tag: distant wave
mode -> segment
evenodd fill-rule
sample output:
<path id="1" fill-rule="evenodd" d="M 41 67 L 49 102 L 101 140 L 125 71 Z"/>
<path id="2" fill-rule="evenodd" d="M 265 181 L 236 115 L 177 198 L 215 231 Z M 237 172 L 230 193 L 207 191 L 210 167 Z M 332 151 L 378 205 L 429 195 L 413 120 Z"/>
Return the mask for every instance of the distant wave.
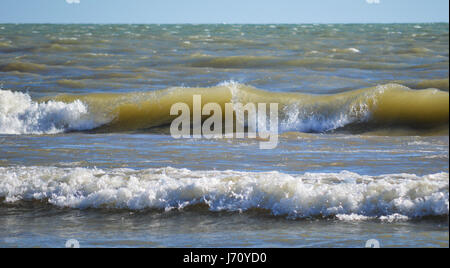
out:
<path id="1" fill-rule="evenodd" d="M 293 131 L 317 133 L 336 131 L 347 131 L 351 133 L 382 129 L 404 128 L 409 129 L 433 129 L 440 128 L 448 131 L 449 109 L 449 97 L 448 92 L 435 89 L 413 90 L 398 84 L 389 84 L 331 95 L 317 95 L 294 93 L 271 92 L 257 89 L 253 87 L 233 82 L 226 82 L 214 87 L 206 88 L 170 88 L 163 90 L 131 93 L 74 95 L 61 95 L 33 101 L 27 94 L 0 90 L 0 134 L 36 134 L 97 129 L 106 132 L 143 130 L 170 124 L 174 118 L 169 112 L 173 103 L 185 102 L 192 107 L 192 95 L 202 95 L 202 103 L 214 102 L 223 105 L 230 102 L 251 103 L 279 103 L 279 111 L 281 131 Z M 70 86 L 78 86 L 71 81 L 59 81 Z"/>
<path id="2" fill-rule="evenodd" d="M 189 65 L 193 67 L 214 68 L 227 68 L 231 69 L 235 68 L 239 69 L 244 68 L 256 68 L 279 67 L 293 67 L 318 68 L 351 68 L 373 70 L 382 70 L 402 68 L 410 67 L 409 65 L 400 63 L 376 62 L 365 62 L 324 57 L 309 57 L 297 59 L 275 57 L 263 56 L 240 56 L 218 57 L 214 57 L 203 55 L 198 55 L 191 60 Z M 335 53 L 360 53 L 358 49 L 352 48 L 335 50 Z"/>
<path id="3" fill-rule="evenodd" d="M 4 65 L 0 65 L 0 71 L 3 72 L 10 72 L 14 71 L 30 73 L 39 73 L 48 71 L 48 67 L 46 65 L 27 62 L 15 61 Z"/>
<path id="4" fill-rule="evenodd" d="M 418 88 L 436 88 L 444 90 L 449 91 L 449 80 L 448 78 L 446 79 L 432 79 L 420 81 L 416 86 Z"/>
<path id="5" fill-rule="evenodd" d="M 441 173 L 419 176 L 412 174 L 393 174 L 378 176 L 367 176 L 345 171 L 338 173 L 307 173 L 303 175 L 290 175 L 277 172 L 260 173 L 231 171 L 193 171 L 185 169 L 165 168 L 140 170 L 122 169 L 105 170 L 80 168 L 32 167 L 1 167 L 0 172 L 0 199 L 8 203 L 23 201 L 38 201 L 60 207 L 84 209 L 88 208 L 141 210 L 146 209 L 171 210 L 182 210 L 190 207 L 215 211 L 245 212 L 249 210 L 292 218 L 325 218 L 334 217 L 341 220 L 354 220 L 377 219 L 387 221 L 413 219 L 431 216 L 449 216 L 449 173 Z"/>

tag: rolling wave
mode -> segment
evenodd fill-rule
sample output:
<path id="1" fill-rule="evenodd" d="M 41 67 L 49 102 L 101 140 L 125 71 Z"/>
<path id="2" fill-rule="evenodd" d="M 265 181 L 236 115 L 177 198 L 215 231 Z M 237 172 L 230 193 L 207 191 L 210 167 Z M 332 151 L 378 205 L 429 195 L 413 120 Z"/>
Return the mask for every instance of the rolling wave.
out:
<path id="1" fill-rule="evenodd" d="M 410 67 L 409 65 L 400 63 L 378 62 L 365 62 L 341 59 L 321 57 L 309 57 L 297 59 L 288 59 L 279 57 L 267 56 L 240 56 L 214 57 L 201 55 L 192 59 L 189 65 L 193 67 L 210 68 L 238 69 L 251 68 L 262 68 L 275 67 L 279 68 L 286 67 L 323 68 L 352 68 L 370 70 L 381 70 L 403 68 Z M 361 53 L 356 48 L 345 49 L 335 50 L 335 52 L 342 53 Z"/>
<path id="2" fill-rule="evenodd" d="M 0 89 L 0 134 L 36 134 L 97 129 L 104 132 L 141 130 L 168 125 L 175 117 L 170 115 L 170 109 L 173 104 L 180 102 L 186 103 L 192 108 L 192 95 L 201 95 L 203 104 L 211 102 L 219 103 L 224 110 L 225 103 L 279 103 L 279 119 L 281 131 L 295 131 L 313 133 L 338 131 L 361 132 L 379 129 L 392 129 L 396 128 L 429 130 L 439 128 L 448 133 L 449 107 L 449 97 L 448 92 L 435 89 L 414 90 L 398 84 L 389 84 L 331 95 L 318 95 L 294 93 L 270 92 L 234 82 L 226 82 L 214 87 L 206 88 L 170 88 L 158 91 L 110 94 L 62 95 L 34 101 L 26 94 Z"/>
<path id="3" fill-rule="evenodd" d="M 29 73 L 39 73 L 48 71 L 48 67 L 46 66 L 47 65 L 28 62 L 15 61 L 4 65 L 0 65 L 0 72 L 13 72 L 13 71 Z"/>

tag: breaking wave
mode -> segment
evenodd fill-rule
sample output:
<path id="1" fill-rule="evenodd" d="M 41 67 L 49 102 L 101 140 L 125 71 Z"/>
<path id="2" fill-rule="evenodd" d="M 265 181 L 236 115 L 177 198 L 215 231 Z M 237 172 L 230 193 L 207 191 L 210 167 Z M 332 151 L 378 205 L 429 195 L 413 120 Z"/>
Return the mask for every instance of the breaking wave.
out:
<path id="1" fill-rule="evenodd" d="M 91 119 L 86 105 L 78 100 L 68 103 L 53 101 L 44 102 L 40 103 L 33 101 L 29 95 L 23 93 L 4 90 L 0 90 L 0 134 L 52 134 L 66 131 L 85 130 L 91 129 L 99 126 L 102 124 Z"/>
<path id="2" fill-rule="evenodd" d="M 37 100 L 33 100 L 26 94 L 4 90 L 0 90 L 0 134 L 35 134 L 96 129 L 104 132 L 143 130 L 170 124 L 175 117 L 170 115 L 170 109 L 173 104 L 180 102 L 188 104 L 192 108 L 192 95 L 201 95 L 203 104 L 211 102 L 219 103 L 224 108 L 225 103 L 279 103 L 279 119 L 281 131 L 293 131 L 319 133 L 342 130 L 353 132 L 362 132 L 377 129 L 406 128 L 411 129 L 432 129 L 441 128 L 448 131 L 449 109 L 449 97 L 448 92 L 435 89 L 414 90 L 398 84 L 389 84 L 331 95 L 318 95 L 294 93 L 271 92 L 257 89 L 253 87 L 233 82 L 227 82 L 214 87 L 204 88 L 169 88 L 164 90 L 144 92 L 109 94 L 63 95 Z"/>
<path id="3" fill-rule="evenodd" d="M 182 210 L 191 207 L 213 211 L 243 212 L 253 210 L 294 219 L 309 218 L 325 218 L 334 217 L 341 220 L 354 220 L 377 219 L 390 221 L 412 219 L 433 216 L 449 216 L 449 180 L 448 173 L 441 173 L 419 176 L 412 174 L 393 174 L 377 176 L 367 176 L 345 171 L 338 173 L 308 173 L 301 175 L 290 175 L 277 172 L 268 172 L 262 173 L 230 171 L 193 171 L 186 169 L 165 168 L 141 170 L 121 169 L 102 170 L 98 169 L 42 167 L 2 167 L 0 171 L 0 199 L 7 203 L 14 203 L 20 201 L 38 201 L 60 207 L 83 209 L 89 208 L 142 210 L 146 209 L 171 210 Z"/>

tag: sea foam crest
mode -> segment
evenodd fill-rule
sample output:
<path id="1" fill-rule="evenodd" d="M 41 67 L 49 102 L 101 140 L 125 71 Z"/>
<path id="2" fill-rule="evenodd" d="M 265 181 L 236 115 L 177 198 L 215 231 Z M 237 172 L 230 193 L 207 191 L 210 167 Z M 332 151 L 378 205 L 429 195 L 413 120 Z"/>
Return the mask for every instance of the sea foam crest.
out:
<path id="1" fill-rule="evenodd" d="M 284 106 L 282 112 L 281 127 L 282 131 L 319 132 L 323 132 L 337 129 L 353 123 L 363 123 L 369 121 L 371 116 L 371 109 L 367 101 L 371 99 L 373 104 L 376 101 L 375 92 L 371 92 L 372 96 L 358 96 L 341 99 L 337 99 L 332 103 L 326 103 L 322 104 L 318 103 L 304 103 L 300 102 Z"/>
<path id="2" fill-rule="evenodd" d="M 85 130 L 94 128 L 100 125 L 90 118 L 87 106 L 79 100 L 69 103 L 51 101 L 40 103 L 33 101 L 29 95 L 21 92 L 14 92 L 7 90 L 0 90 L 0 134 L 51 134 L 74 130 Z"/>
<path id="3" fill-rule="evenodd" d="M 0 169 L 0 198 L 7 202 L 15 202 L 21 200 L 40 200 L 60 207 L 81 208 L 114 208 L 135 210 L 150 209 L 173 210 L 195 205 L 204 205 L 211 211 L 228 211 L 243 212 L 251 209 L 291 218 L 332 217 L 342 220 L 356 220 L 377 219 L 385 221 L 403 220 L 428 216 L 449 216 L 448 173 L 441 173 L 419 176 L 412 174 L 396 174 L 377 176 L 365 176 L 345 171 L 338 173 L 308 173 L 301 175 L 290 175 L 277 172 L 267 172 L 263 173 L 230 171 L 193 171 L 185 169 L 165 168 L 140 170 L 122 169 L 111 169 L 107 170 L 78 168 L 34 167 L 8 167 Z"/>
<path id="4" fill-rule="evenodd" d="M 283 103 L 279 103 L 275 100 L 279 104 L 280 110 L 279 120 L 281 131 L 288 131 L 315 132 L 325 132 L 341 128 L 353 123 L 363 123 L 369 121 L 371 117 L 371 111 L 376 104 L 378 98 L 390 85 L 378 86 L 372 90 L 351 96 L 336 98 L 332 101 L 321 101 L 318 99 L 310 99 L 305 94 L 305 101 L 301 98 L 297 97 Z M 232 97 L 231 101 L 233 104 L 244 101 L 244 102 L 251 101 L 252 94 L 248 94 L 245 89 L 245 85 L 239 83 L 231 80 L 220 83 L 218 86 L 227 87 L 230 91 Z"/>

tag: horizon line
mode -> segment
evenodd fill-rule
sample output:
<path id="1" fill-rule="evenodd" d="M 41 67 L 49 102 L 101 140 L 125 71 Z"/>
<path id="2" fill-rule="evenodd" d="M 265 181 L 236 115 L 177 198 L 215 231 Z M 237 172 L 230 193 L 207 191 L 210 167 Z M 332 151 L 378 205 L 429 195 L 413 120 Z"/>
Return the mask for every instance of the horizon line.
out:
<path id="1" fill-rule="evenodd" d="M 228 25 L 226 24 L 235 25 L 269 25 L 273 24 L 282 25 L 305 25 L 309 24 L 312 25 L 317 24 L 321 25 L 332 24 L 416 24 L 444 24 L 442 23 L 449 24 L 449 21 L 444 21 L 422 22 L 418 21 L 410 22 L 274 22 L 254 23 L 232 22 L 202 22 L 198 23 L 186 22 L 179 23 L 175 22 L 165 22 L 161 23 L 153 22 L 1 22 L 0 20 L 0 24 L 45 24 L 80 25 L 94 24 L 105 25 L 123 24 L 146 25 L 209 25 Z"/>

